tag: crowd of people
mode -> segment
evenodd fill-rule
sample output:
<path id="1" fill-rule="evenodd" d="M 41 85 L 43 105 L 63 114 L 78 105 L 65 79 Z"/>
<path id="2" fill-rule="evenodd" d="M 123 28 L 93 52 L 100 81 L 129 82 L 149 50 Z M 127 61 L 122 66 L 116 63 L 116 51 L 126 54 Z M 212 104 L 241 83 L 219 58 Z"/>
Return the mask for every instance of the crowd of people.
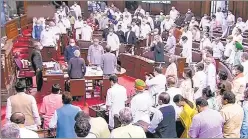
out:
<path id="1" fill-rule="evenodd" d="M 48 46 L 57 46 L 57 41 L 62 34 L 73 36 L 74 30 L 76 40 L 93 41 L 94 44 L 89 47 L 87 59 L 90 65 L 96 65 L 101 67 L 104 75 L 108 76 L 112 87 L 107 90 L 106 105 L 106 113 L 109 117 L 107 121 L 100 117 L 91 117 L 79 107 L 72 105 L 72 98 L 69 92 L 62 92 L 58 83 L 52 86 L 52 94 L 44 97 L 41 107 L 38 113 L 37 105 L 34 97 L 25 93 L 25 85 L 22 81 L 16 83 L 16 95 L 10 97 L 7 102 L 6 115 L 7 123 L 1 130 L 2 137 L 15 138 L 38 137 L 37 133 L 30 131 L 42 128 L 47 129 L 56 129 L 56 138 L 73 138 L 77 137 L 94 138 L 144 138 L 148 137 L 171 138 L 248 138 L 248 91 L 247 87 L 248 81 L 248 53 L 244 51 L 242 34 L 246 31 L 248 22 L 244 23 L 240 16 L 235 23 L 235 18 L 231 11 L 225 12 L 219 10 L 210 17 L 206 13 L 199 23 L 190 9 L 186 13 L 182 24 L 178 24 L 182 18 L 179 12 L 174 6 L 167 16 L 162 12 L 154 18 L 139 5 L 133 16 L 126 8 L 123 13 L 113 5 L 96 8 L 89 18 L 83 20 L 80 6 L 75 2 L 73 6 L 69 8 L 64 2 L 55 14 L 55 21 L 46 26 L 44 18 L 34 19 L 34 23 L 32 37 L 38 41 L 36 45 L 37 49 Z M 117 64 L 117 59 L 121 43 L 125 43 L 134 49 L 137 39 L 146 39 L 146 49 L 153 51 L 155 62 L 164 62 L 165 52 L 170 54 L 169 65 L 164 73 L 160 66 L 154 68 L 154 72 L 146 75 L 145 80 L 136 79 L 134 83 L 135 94 L 132 98 L 128 98 L 126 88 L 118 83 L 118 77 L 114 75 Z M 70 79 L 84 78 L 86 70 L 85 60 L 80 57 L 79 47 L 75 45 L 75 39 L 70 39 L 69 45 L 64 52 L 65 60 L 68 64 L 68 72 Z M 182 47 L 181 57 L 185 57 L 189 67 L 183 74 L 183 79 L 179 79 L 176 61 L 175 49 L 178 45 Z M 199 49 L 202 53 L 202 61 L 198 63 L 192 69 L 192 48 L 193 42 L 199 42 Z M 107 42 L 107 47 L 103 48 L 98 42 L 102 40 L 93 38 L 93 30 L 103 30 L 102 39 Z M 215 58 L 227 64 L 232 71 L 231 75 L 226 71 L 217 71 L 217 64 Z M 213 35 L 215 31 L 222 33 L 220 38 Z M 152 43 L 148 42 L 150 34 L 154 35 Z M 36 72 L 40 72 L 43 67 L 35 66 Z M 34 58 L 33 65 L 37 65 L 37 58 Z M 39 59 L 42 63 L 42 57 L 39 52 Z M 224 46 L 222 40 L 227 40 Z M 44 119 L 42 123 L 40 116 Z M 164 37 L 164 33 L 169 34 Z M 182 32 L 178 35 L 177 31 Z"/>

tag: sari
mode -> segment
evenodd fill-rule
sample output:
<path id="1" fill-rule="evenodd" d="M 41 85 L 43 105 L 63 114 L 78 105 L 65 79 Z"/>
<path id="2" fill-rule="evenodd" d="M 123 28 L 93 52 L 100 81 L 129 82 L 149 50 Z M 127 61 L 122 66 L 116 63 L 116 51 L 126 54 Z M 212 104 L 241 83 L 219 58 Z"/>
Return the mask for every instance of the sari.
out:
<path id="1" fill-rule="evenodd" d="M 184 130 L 180 138 L 189 138 L 189 137 L 188 133 L 192 122 L 192 119 L 197 112 L 195 104 L 193 102 L 194 108 L 192 109 L 188 104 L 184 105 L 183 109 L 179 117 L 180 117 L 180 120 L 184 128 Z"/>

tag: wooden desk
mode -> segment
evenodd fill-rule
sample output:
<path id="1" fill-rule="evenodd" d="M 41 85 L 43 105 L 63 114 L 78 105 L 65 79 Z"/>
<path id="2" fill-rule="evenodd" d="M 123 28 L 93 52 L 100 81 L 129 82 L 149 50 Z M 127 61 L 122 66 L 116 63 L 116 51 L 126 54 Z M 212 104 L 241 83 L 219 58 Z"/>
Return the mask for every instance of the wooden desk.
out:
<path id="1" fill-rule="evenodd" d="M 24 30 L 28 28 L 28 20 L 27 15 L 24 15 L 20 16 L 20 26 L 21 30 Z"/>
<path id="2" fill-rule="evenodd" d="M 8 39 L 5 45 L 1 50 L 1 99 L 2 105 L 5 105 L 9 96 L 13 95 L 15 91 L 14 90 L 13 85 L 16 78 L 15 69 L 16 69 L 15 66 L 13 59 L 13 55 L 12 51 L 13 45 L 12 39 L 9 40 Z"/>
<path id="3" fill-rule="evenodd" d="M 43 47 L 43 49 L 41 51 L 42 56 L 43 60 L 43 62 L 45 62 L 54 61 L 51 59 L 57 60 L 57 50 L 53 47 Z"/>
<path id="4" fill-rule="evenodd" d="M 11 20 L 6 23 L 5 28 L 6 35 L 8 39 L 13 39 L 14 41 L 19 34 L 18 29 L 18 24 L 19 18 L 15 18 Z"/>
<path id="5" fill-rule="evenodd" d="M 125 54 L 120 54 L 120 58 L 121 66 L 122 67 L 126 69 L 126 74 L 129 76 L 133 77 L 137 79 L 140 79 L 145 80 L 145 77 L 146 73 L 150 73 L 153 72 L 155 63 L 154 61 L 140 56 Z"/>

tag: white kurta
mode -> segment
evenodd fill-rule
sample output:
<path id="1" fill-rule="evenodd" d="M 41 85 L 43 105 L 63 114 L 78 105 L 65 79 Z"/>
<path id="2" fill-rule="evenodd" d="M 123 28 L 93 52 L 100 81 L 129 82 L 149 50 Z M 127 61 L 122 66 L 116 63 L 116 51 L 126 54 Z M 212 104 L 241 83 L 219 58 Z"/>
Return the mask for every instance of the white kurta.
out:
<path id="1" fill-rule="evenodd" d="M 182 110 L 182 108 L 178 107 L 173 101 L 174 96 L 179 94 L 182 95 L 182 90 L 179 88 L 173 87 L 169 87 L 167 91 L 166 91 L 169 95 L 171 99 L 170 100 L 169 104 L 173 106 L 175 109 L 177 119 L 178 117 L 179 119 L 179 116 Z"/>
<path id="2" fill-rule="evenodd" d="M 235 41 L 233 42 L 238 41 L 241 45 L 243 41 L 243 38 L 241 34 L 237 36 L 238 35 L 235 35 L 233 37 L 233 41 Z"/>
<path id="3" fill-rule="evenodd" d="M 246 61 L 242 63 L 242 64 L 244 68 L 244 69 L 243 73 L 246 80 L 246 83 L 248 83 L 248 60 L 246 60 Z"/>
<path id="4" fill-rule="evenodd" d="M 233 35 L 236 33 L 237 29 L 241 29 L 241 32 L 244 32 L 246 28 L 246 24 L 243 22 L 237 22 L 232 32 L 232 36 Z"/>
<path id="5" fill-rule="evenodd" d="M 74 26 L 75 31 L 76 29 L 76 39 L 79 40 L 79 33 L 80 35 L 82 31 L 81 30 L 83 26 L 83 20 L 79 21 L 80 20 L 76 20 Z"/>
<path id="6" fill-rule="evenodd" d="M 151 29 L 154 29 L 154 21 L 153 20 L 149 15 L 148 20 L 149 24 L 150 22 Z"/>
<path id="7" fill-rule="evenodd" d="M 124 108 L 125 108 L 125 103 L 127 100 L 127 95 L 126 88 L 118 84 L 113 85 L 112 87 L 108 89 L 106 99 L 106 105 L 110 107 L 109 112 L 109 123 L 110 127 L 114 128 L 114 116 L 115 114 L 119 115 L 119 111 Z"/>
<path id="8" fill-rule="evenodd" d="M 107 39 L 107 46 L 108 44 L 111 48 L 111 51 L 115 51 L 119 49 L 120 45 L 120 42 L 118 37 L 114 32 L 112 35 L 108 34 Z"/>
<path id="9" fill-rule="evenodd" d="M 222 43 L 220 41 L 217 45 L 214 41 L 212 44 L 213 52 L 213 57 L 216 58 L 222 59 L 223 54 L 224 50 L 224 47 Z"/>
<path id="10" fill-rule="evenodd" d="M 195 92 L 194 96 L 194 100 L 196 100 L 198 98 L 202 97 L 202 91 L 207 85 L 206 80 L 207 82 L 207 78 L 206 75 L 204 71 L 198 71 L 198 73 L 197 71 L 193 77 L 194 87 L 199 89 Z"/>
<path id="11" fill-rule="evenodd" d="M 182 57 L 186 58 L 186 63 L 191 63 L 192 61 L 192 44 L 191 46 L 189 40 L 186 41 L 188 42 L 180 42 L 183 48 L 182 53 Z"/>
<path id="12" fill-rule="evenodd" d="M 189 25 L 189 29 L 191 30 L 194 26 L 199 26 L 199 23 L 196 21 L 191 21 Z"/>
<path id="13" fill-rule="evenodd" d="M 135 123 L 140 120 L 144 121 L 148 123 L 150 123 L 150 118 L 151 110 L 150 110 L 152 107 L 152 99 L 148 91 L 144 91 L 143 93 L 140 93 L 134 96 L 131 101 L 131 107 L 133 118 L 133 123 Z"/>
<path id="14" fill-rule="evenodd" d="M 232 50 L 234 46 L 233 47 L 233 42 L 229 43 L 227 43 L 225 47 L 224 56 L 229 57 L 230 57 Z"/>
<path id="15" fill-rule="evenodd" d="M 215 16 L 216 14 L 216 19 L 218 23 L 218 24 L 220 27 L 223 23 L 224 16 L 223 12 L 216 12 Z"/>
<path id="16" fill-rule="evenodd" d="M 179 13 L 177 10 L 170 10 L 170 17 L 174 22 L 177 17 Z"/>
<path id="17" fill-rule="evenodd" d="M 182 82 L 180 86 L 181 91 L 182 89 L 182 96 L 192 102 L 194 102 L 194 88 L 192 88 L 192 84 L 190 79 L 187 79 L 183 81 Z"/>
<path id="18" fill-rule="evenodd" d="M 136 37 L 138 38 L 140 35 L 140 28 L 136 25 L 134 26 L 132 26 L 132 31 L 135 32 Z"/>
<path id="19" fill-rule="evenodd" d="M 233 83 L 232 93 L 233 92 L 235 94 L 236 98 L 236 102 L 240 102 L 238 101 L 243 100 L 244 94 L 246 87 L 246 81 L 245 77 L 240 77 L 238 78 L 233 80 L 232 84 Z"/>
<path id="20" fill-rule="evenodd" d="M 62 21 L 67 29 L 70 29 L 71 28 L 71 24 L 69 19 L 67 18 L 63 18 Z"/>
<path id="21" fill-rule="evenodd" d="M 162 21 L 160 26 L 161 32 L 161 33 L 165 30 L 169 31 L 171 28 L 173 24 L 174 23 L 170 20 L 167 21 L 166 19 Z"/>
<path id="22" fill-rule="evenodd" d="M 62 34 L 66 34 L 67 33 L 65 24 L 62 22 L 58 22 L 57 25 L 59 27 L 61 35 Z"/>
<path id="23" fill-rule="evenodd" d="M 77 18 L 79 17 L 77 16 L 81 16 L 81 7 L 78 5 L 73 5 L 72 4 L 71 9 L 72 7 L 75 12 Z"/>
<path id="24" fill-rule="evenodd" d="M 50 30 L 49 31 L 43 30 L 41 33 L 40 41 L 43 47 L 44 46 L 56 46 L 56 37 L 54 33 Z"/>
<path id="25" fill-rule="evenodd" d="M 234 22 L 235 24 L 235 17 L 232 13 L 231 15 L 228 15 L 227 18 L 227 22 L 228 26 L 232 26 L 233 24 Z"/>
<path id="26" fill-rule="evenodd" d="M 209 65 L 205 65 L 206 67 L 205 71 L 207 78 L 206 82 L 208 87 L 209 85 L 210 87 L 212 92 L 214 92 L 216 89 L 216 68 L 211 62 Z"/>
<path id="27" fill-rule="evenodd" d="M 209 26 L 208 23 L 209 21 L 204 17 L 203 16 L 200 22 L 200 25 L 199 26 L 203 28 L 207 26 Z"/>
<path id="28" fill-rule="evenodd" d="M 200 43 L 200 50 L 202 50 L 206 47 L 208 47 L 212 48 L 212 44 L 209 38 L 204 38 L 206 39 L 203 38 Z"/>
<path id="29" fill-rule="evenodd" d="M 143 25 L 143 23 L 140 28 L 141 28 L 140 31 L 140 37 L 142 37 L 146 39 L 147 39 L 148 36 L 151 31 L 151 29 L 149 25 L 147 24 Z"/>
<path id="30" fill-rule="evenodd" d="M 145 81 L 148 88 L 148 90 L 150 94 L 154 101 L 153 100 L 153 105 L 159 104 L 158 103 L 158 97 L 160 94 L 161 93 L 165 91 L 166 80 L 166 76 L 162 74 L 158 74 L 158 75 L 152 78 L 153 79 L 148 79 Z"/>
<path id="31" fill-rule="evenodd" d="M 51 27 L 51 30 L 54 34 L 56 38 L 56 40 L 60 40 L 59 39 L 61 32 L 60 28 L 57 26 L 53 26 L 55 27 Z"/>
<path id="32" fill-rule="evenodd" d="M 173 76 L 174 77 L 177 79 L 177 65 L 175 63 L 171 63 L 166 70 L 165 76 L 168 78 L 169 76 Z"/>
<path id="33" fill-rule="evenodd" d="M 86 41 L 91 41 L 92 39 L 93 30 L 92 29 L 90 26 L 86 25 L 87 26 L 83 26 L 81 29 L 81 36 L 82 36 L 81 40 Z"/>

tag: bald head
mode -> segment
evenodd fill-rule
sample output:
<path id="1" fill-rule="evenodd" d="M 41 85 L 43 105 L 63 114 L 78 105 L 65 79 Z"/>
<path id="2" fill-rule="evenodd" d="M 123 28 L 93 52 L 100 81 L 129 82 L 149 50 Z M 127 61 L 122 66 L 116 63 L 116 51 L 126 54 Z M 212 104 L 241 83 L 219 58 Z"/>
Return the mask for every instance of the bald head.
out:
<path id="1" fill-rule="evenodd" d="M 168 104 L 170 101 L 170 97 L 168 93 L 163 92 L 163 94 L 162 92 L 159 96 L 159 102 L 161 105 L 164 104 Z"/>
<path id="2" fill-rule="evenodd" d="M 20 112 L 15 112 L 17 113 L 13 113 L 10 118 L 10 121 L 17 124 L 24 124 L 25 122 L 25 115 L 24 114 Z"/>

